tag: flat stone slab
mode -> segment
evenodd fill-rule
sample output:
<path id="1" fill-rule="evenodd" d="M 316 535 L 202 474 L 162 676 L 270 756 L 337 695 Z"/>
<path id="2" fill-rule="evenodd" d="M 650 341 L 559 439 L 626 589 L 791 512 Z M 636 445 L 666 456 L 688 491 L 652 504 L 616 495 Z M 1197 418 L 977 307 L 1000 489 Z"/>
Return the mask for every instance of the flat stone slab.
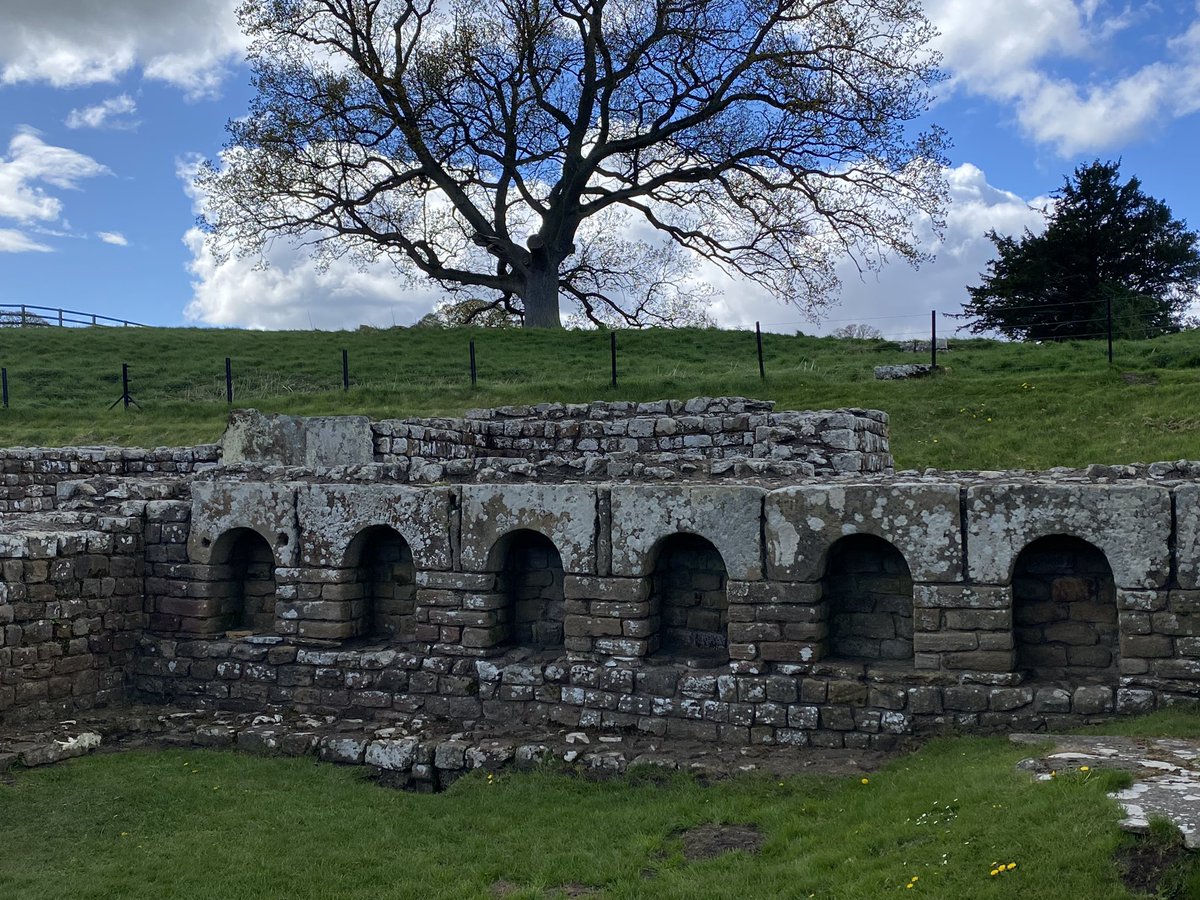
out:
<path id="1" fill-rule="evenodd" d="M 1023 760 L 1018 767 L 1035 772 L 1039 780 L 1049 780 L 1053 771 L 1086 767 L 1097 769 L 1114 769 L 1129 772 L 1135 780 L 1129 788 L 1109 795 L 1120 803 L 1126 816 L 1118 825 L 1126 832 L 1148 834 L 1150 819 L 1166 818 L 1180 830 L 1186 847 L 1191 850 L 1200 849 L 1200 740 L 1152 739 L 1106 736 L 1056 736 L 1040 734 L 1012 734 L 1009 739 L 1014 743 L 1034 746 L 1053 742 L 1053 752 L 1042 757 Z"/>

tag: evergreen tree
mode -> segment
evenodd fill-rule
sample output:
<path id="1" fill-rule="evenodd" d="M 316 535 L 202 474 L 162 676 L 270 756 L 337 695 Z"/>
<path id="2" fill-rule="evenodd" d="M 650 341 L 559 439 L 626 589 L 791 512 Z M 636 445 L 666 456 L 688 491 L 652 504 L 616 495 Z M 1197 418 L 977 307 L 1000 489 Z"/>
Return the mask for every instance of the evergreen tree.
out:
<path id="1" fill-rule="evenodd" d="M 1200 287 L 1200 235 L 1187 229 L 1186 223 L 1173 217 L 1168 205 L 1143 193 L 1137 177 L 1121 184 L 1118 163 L 1096 161 L 1079 167 L 1055 194 L 1056 202 L 1045 213 L 1048 225 L 1040 235 L 1026 229 L 1020 240 L 991 231 L 987 234 L 999 254 L 990 262 L 979 286 L 967 288 L 970 298 L 959 318 L 969 318 L 971 333 L 998 331 L 1011 339 L 1056 340 L 1105 336 L 1110 302 L 1114 337 L 1143 338 L 1181 329 L 1183 317 Z"/>

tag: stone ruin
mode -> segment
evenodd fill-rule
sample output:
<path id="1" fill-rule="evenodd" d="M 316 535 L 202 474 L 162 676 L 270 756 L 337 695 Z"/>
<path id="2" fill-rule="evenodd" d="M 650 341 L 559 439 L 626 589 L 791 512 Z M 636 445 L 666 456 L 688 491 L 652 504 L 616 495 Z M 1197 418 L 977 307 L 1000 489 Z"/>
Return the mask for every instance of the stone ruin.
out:
<path id="1" fill-rule="evenodd" d="M 146 701 L 177 709 L 257 716 L 241 736 L 220 723 L 199 729 L 210 743 L 234 742 L 299 715 L 305 724 L 443 722 L 446 728 L 560 728 L 741 746 L 889 749 L 907 737 L 948 729 L 1042 731 L 1200 698 L 1200 462 L 1039 472 L 893 472 L 885 414 L 875 411 L 774 412 L 770 403 L 734 397 L 681 402 L 558 404 L 471 411 L 462 419 L 369 421 L 361 417 L 298 418 L 235 412 L 221 446 L 147 450 L 92 448 L 0 450 L 0 726 L 11 729 L 101 706 Z M 334 758 L 371 762 L 372 741 L 325 736 L 292 744 Z M 435 748 L 421 754 L 374 750 L 377 767 L 434 768 Z"/>

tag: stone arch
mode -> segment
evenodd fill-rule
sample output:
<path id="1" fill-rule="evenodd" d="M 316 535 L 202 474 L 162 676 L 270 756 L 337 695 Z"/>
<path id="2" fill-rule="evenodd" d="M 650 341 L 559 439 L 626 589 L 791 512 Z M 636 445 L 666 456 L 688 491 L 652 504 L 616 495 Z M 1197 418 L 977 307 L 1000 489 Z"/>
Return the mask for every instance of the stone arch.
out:
<path id="1" fill-rule="evenodd" d="M 828 618 L 827 659 L 861 660 L 872 662 L 913 662 L 913 582 L 908 564 L 903 555 L 891 542 L 875 535 L 860 533 L 839 538 L 828 550 L 821 582 Z"/>
<path id="2" fill-rule="evenodd" d="M 651 640 L 650 650 L 665 655 L 698 657 L 715 665 L 728 661 L 728 607 L 727 586 L 728 574 L 723 557 L 711 541 L 694 533 L 680 532 L 660 540 L 651 555 L 653 562 L 650 575 L 650 608 L 652 624 L 657 619 L 657 628 Z"/>
<path id="3" fill-rule="evenodd" d="M 224 533 L 213 543 L 211 557 L 217 566 L 216 579 L 222 586 L 221 623 L 226 630 L 274 631 L 276 593 L 275 570 L 275 557 L 270 544 L 258 531 L 250 528 L 234 528 Z"/>
<path id="4" fill-rule="evenodd" d="M 415 566 L 411 546 L 400 532 L 388 525 L 373 525 L 361 530 L 349 544 L 345 558 L 346 567 L 355 570 L 359 596 L 347 598 L 349 618 L 352 624 L 352 636 L 408 640 L 415 636 Z"/>
<path id="5" fill-rule="evenodd" d="M 1036 539 L 1025 546 L 1016 557 L 1012 571 L 1013 620 L 1017 667 L 1030 673 L 1036 680 L 1115 680 L 1119 655 L 1118 619 L 1114 575 L 1105 553 L 1093 544 L 1073 535 L 1057 534 Z"/>
<path id="6" fill-rule="evenodd" d="M 564 643 L 563 629 L 565 616 L 564 572 L 561 554 L 551 539 L 537 531 L 519 528 L 503 536 L 493 547 L 489 556 L 490 568 L 497 573 L 497 592 L 503 597 L 504 605 L 497 613 L 496 623 L 499 627 L 498 644 L 509 643 L 544 651 L 562 651 Z"/>

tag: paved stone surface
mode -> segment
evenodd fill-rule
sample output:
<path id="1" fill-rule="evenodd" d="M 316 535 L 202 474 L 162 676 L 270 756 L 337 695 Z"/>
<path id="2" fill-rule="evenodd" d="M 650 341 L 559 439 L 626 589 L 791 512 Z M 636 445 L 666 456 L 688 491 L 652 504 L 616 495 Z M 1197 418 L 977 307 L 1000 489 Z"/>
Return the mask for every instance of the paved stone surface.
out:
<path id="1" fill-rule="evenodd" d="M 1055 771 L 1076 770 L 1084 766 L 1094 769 L 1116 769 L 1129 772 L 1135 781 L 1129 788 L 1109 795 L 1121 804 L 1126 816 L 1120 823 L 1121 828 L 1132 833 L 1147 834 L 1151 818 L 1165 818 L 1179 828 L 1188 849 L 1200 849 L 1200 740 L 1151 739 L 1105 736 L 1049 736 L 1042 734 L 1012 734 L 1009 739 L 1017 744 L 1041 745 L 1049 741 L 1054 745 L 1053 752 L 1040 758 L 1023 760 L 1019 767 L 1035 772 L 1040 780 L 1049 780 Z"/>

